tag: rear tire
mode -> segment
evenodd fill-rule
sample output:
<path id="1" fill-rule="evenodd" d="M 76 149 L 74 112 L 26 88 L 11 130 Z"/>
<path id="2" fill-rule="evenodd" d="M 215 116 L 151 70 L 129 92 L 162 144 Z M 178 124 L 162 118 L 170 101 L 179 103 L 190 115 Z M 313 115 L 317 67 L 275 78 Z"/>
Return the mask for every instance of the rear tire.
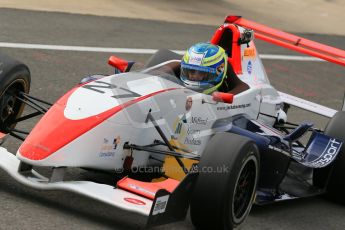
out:
<path id="1" fill-rule="evenodd" d="M 16 124 L 12 122 L 14 122 L 16 118 L 20 117 L 24 108 L 24 103 L 23 103 L 15 97 L 21 97 L 20 92 L 29 93 L 30 87 L 31 78 L 29 69 L 26 65 L 7 56 L 0 53 L 0 131 L 7 133 L 10 129 L 15 127 Z"/>
<path id="2" fill-rule="evenodd" d="M 314 169 L 313 177 L 313 181 L 314 185 L 319 187 L 323 187 L 327 186 L 326 189 L 327 193 L 327 197 L 339 203 L 345 204 L 345 182 L 344 178 L 345 172 L 345 143 L 344 143 L 334 163 L 327 167 L 318 169 Z M 338 111 L 329 122 L 326 127 L 324 133 L 329 136 L 340 139 L 345 142 L 345 111 Z M 328 185 L 326 185 L 328 177 L 329 179 Z"/>
<path id="3" fill-rule="evenodd" d="M 197 229 L 209 229 L 230 230 L 240 225 L 245 219 L 249 213 L 254 201 L 259 175 L 259 152 L 257 147 L 254 142 L 249 139 L 236 134 L 224 133 L 219 133 L 212 137 L 204 151 L 198 166 L 199 172 L 191 201 L 191 218 L 193 223 Z"/>

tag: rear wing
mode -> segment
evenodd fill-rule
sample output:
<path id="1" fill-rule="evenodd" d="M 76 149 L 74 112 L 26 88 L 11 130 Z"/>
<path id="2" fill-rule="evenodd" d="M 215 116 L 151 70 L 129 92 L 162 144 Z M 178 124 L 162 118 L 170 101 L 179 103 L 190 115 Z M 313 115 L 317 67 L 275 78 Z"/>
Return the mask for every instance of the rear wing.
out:
<path id="1" fill-rule="evenodd" d="M 224 23 L 228 23 L 237 25 L 254 30 L 255 32 L 255 37 L 259 39 L 279 46 L 322 59 L 345 67 L 345 51 L 310 40 L 288 33 L 275 29 L 266 26 L 243 18 L 239 16 L 227 16 Z"/>

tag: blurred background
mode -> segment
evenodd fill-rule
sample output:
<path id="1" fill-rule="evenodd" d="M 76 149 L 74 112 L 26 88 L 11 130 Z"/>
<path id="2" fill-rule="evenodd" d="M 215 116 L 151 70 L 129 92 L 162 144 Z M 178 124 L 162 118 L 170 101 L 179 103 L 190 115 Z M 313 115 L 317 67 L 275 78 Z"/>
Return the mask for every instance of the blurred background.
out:
<path id="1" fill-rule="evenodd" d="M 97 0 L 62 0 L 58 1 L 40 0 L 0 0 L 0 7 L 57 12 L 62 12 L 117 17 L 157 20 L 173 22 L 198 24 L 207 25 L 217 25 L 224 19 L 224 15 L 232 14 L 241 16 L 288 31 L 293 32 L 332 34 L 345 35 L 345 30 L 342 24 L 344 17 L 345 1 L 341 0 L 246 0 L 239 1 L 233 0 Z"/>

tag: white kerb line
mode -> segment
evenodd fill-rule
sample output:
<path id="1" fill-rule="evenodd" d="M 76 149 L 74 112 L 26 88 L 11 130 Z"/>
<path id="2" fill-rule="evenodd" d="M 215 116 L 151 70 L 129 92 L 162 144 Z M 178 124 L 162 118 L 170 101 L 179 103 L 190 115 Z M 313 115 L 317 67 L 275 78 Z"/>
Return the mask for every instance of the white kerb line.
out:
<path id="1" fill-rule="evenodd" d="M 139 54 L 151 54 L 155 53 L 158 49 L 152 49 L 122 48 L 100 47 L 73 46 L 57 45 L 30 44 L 26 43 L 14 43 L 0 42 L 0 47 L 7 48 L 30 49 L 50 50 L 65 51 L 75 51 L 92 52 L 115 53 Z M 282 60 L 305 61 L 323 61 L 322 59 L 311 57 L 304 56 L 284 55 L 264 54 L 259 55 L 262 59 L 277 60 Z M 185 53 L 185 50 L 172 50 L 181 55 Z"/>

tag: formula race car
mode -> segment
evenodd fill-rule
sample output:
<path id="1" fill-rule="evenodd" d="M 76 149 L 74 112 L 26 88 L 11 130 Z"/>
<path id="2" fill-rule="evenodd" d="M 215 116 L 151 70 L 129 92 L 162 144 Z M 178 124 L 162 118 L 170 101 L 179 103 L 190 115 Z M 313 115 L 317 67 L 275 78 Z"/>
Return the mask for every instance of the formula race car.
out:
<path id="1" fill-rule="evenodd" d="M 10 135 L 24 141 L 15 155 L 4 148 L 0 147 L 0 168 L 20 183 L 41 190 L 63 190 L 75 192 L 125 210 L 138 213 L 147 217 L 147 227 L 185 219 L 189 208 L 193 224 L 199 229 L 232 229 L 241 225 L 249 213 L 253 204 L 262 204 L 323 194 L 327 194 L 340 203 L 345 204 L 345 154 L 343 145 L 345 138 L 345 105 L 338 111 L 277 91 L 271 86 L 253 41 L 254 37 L 344 66 L 345 51 L 334 48 L 270 28 L 237 16 L 227 16 L 225 22 L 216 31 L 210 41 L 224 48 L 228 55 L 228 62 L 233 68 L 233 77 L 238 78 L 231 93 L 219 92 L 208 95 L 186 88 L 179 78 L 181 55 L 168 50 L 160 50 L 149 59 L 144 68 L 135 71 L 135 63 L 111 55 L 109 62 L 115 69 L 115 74 L 110 76 L 94 75 L 85 78 L 53 104 L 29 95 L 30 83 L 30 72 L 27 66 L 4 55 L 0 55 L 0 119 L 1 143 Z M 324 131 L 308 122 L 295 124 L 287 120 L 289 106 L 295 106 L 331 118 Z M 81 180 L 72 176 L 66 177 L 66 173 L 78 169 L 99 173 L 112 180 Z M 16 123 L 44 114 L 29 134 L 15 128 Z M 26 105 L 35 110 L 31 113 L 22 113 Z"/>

